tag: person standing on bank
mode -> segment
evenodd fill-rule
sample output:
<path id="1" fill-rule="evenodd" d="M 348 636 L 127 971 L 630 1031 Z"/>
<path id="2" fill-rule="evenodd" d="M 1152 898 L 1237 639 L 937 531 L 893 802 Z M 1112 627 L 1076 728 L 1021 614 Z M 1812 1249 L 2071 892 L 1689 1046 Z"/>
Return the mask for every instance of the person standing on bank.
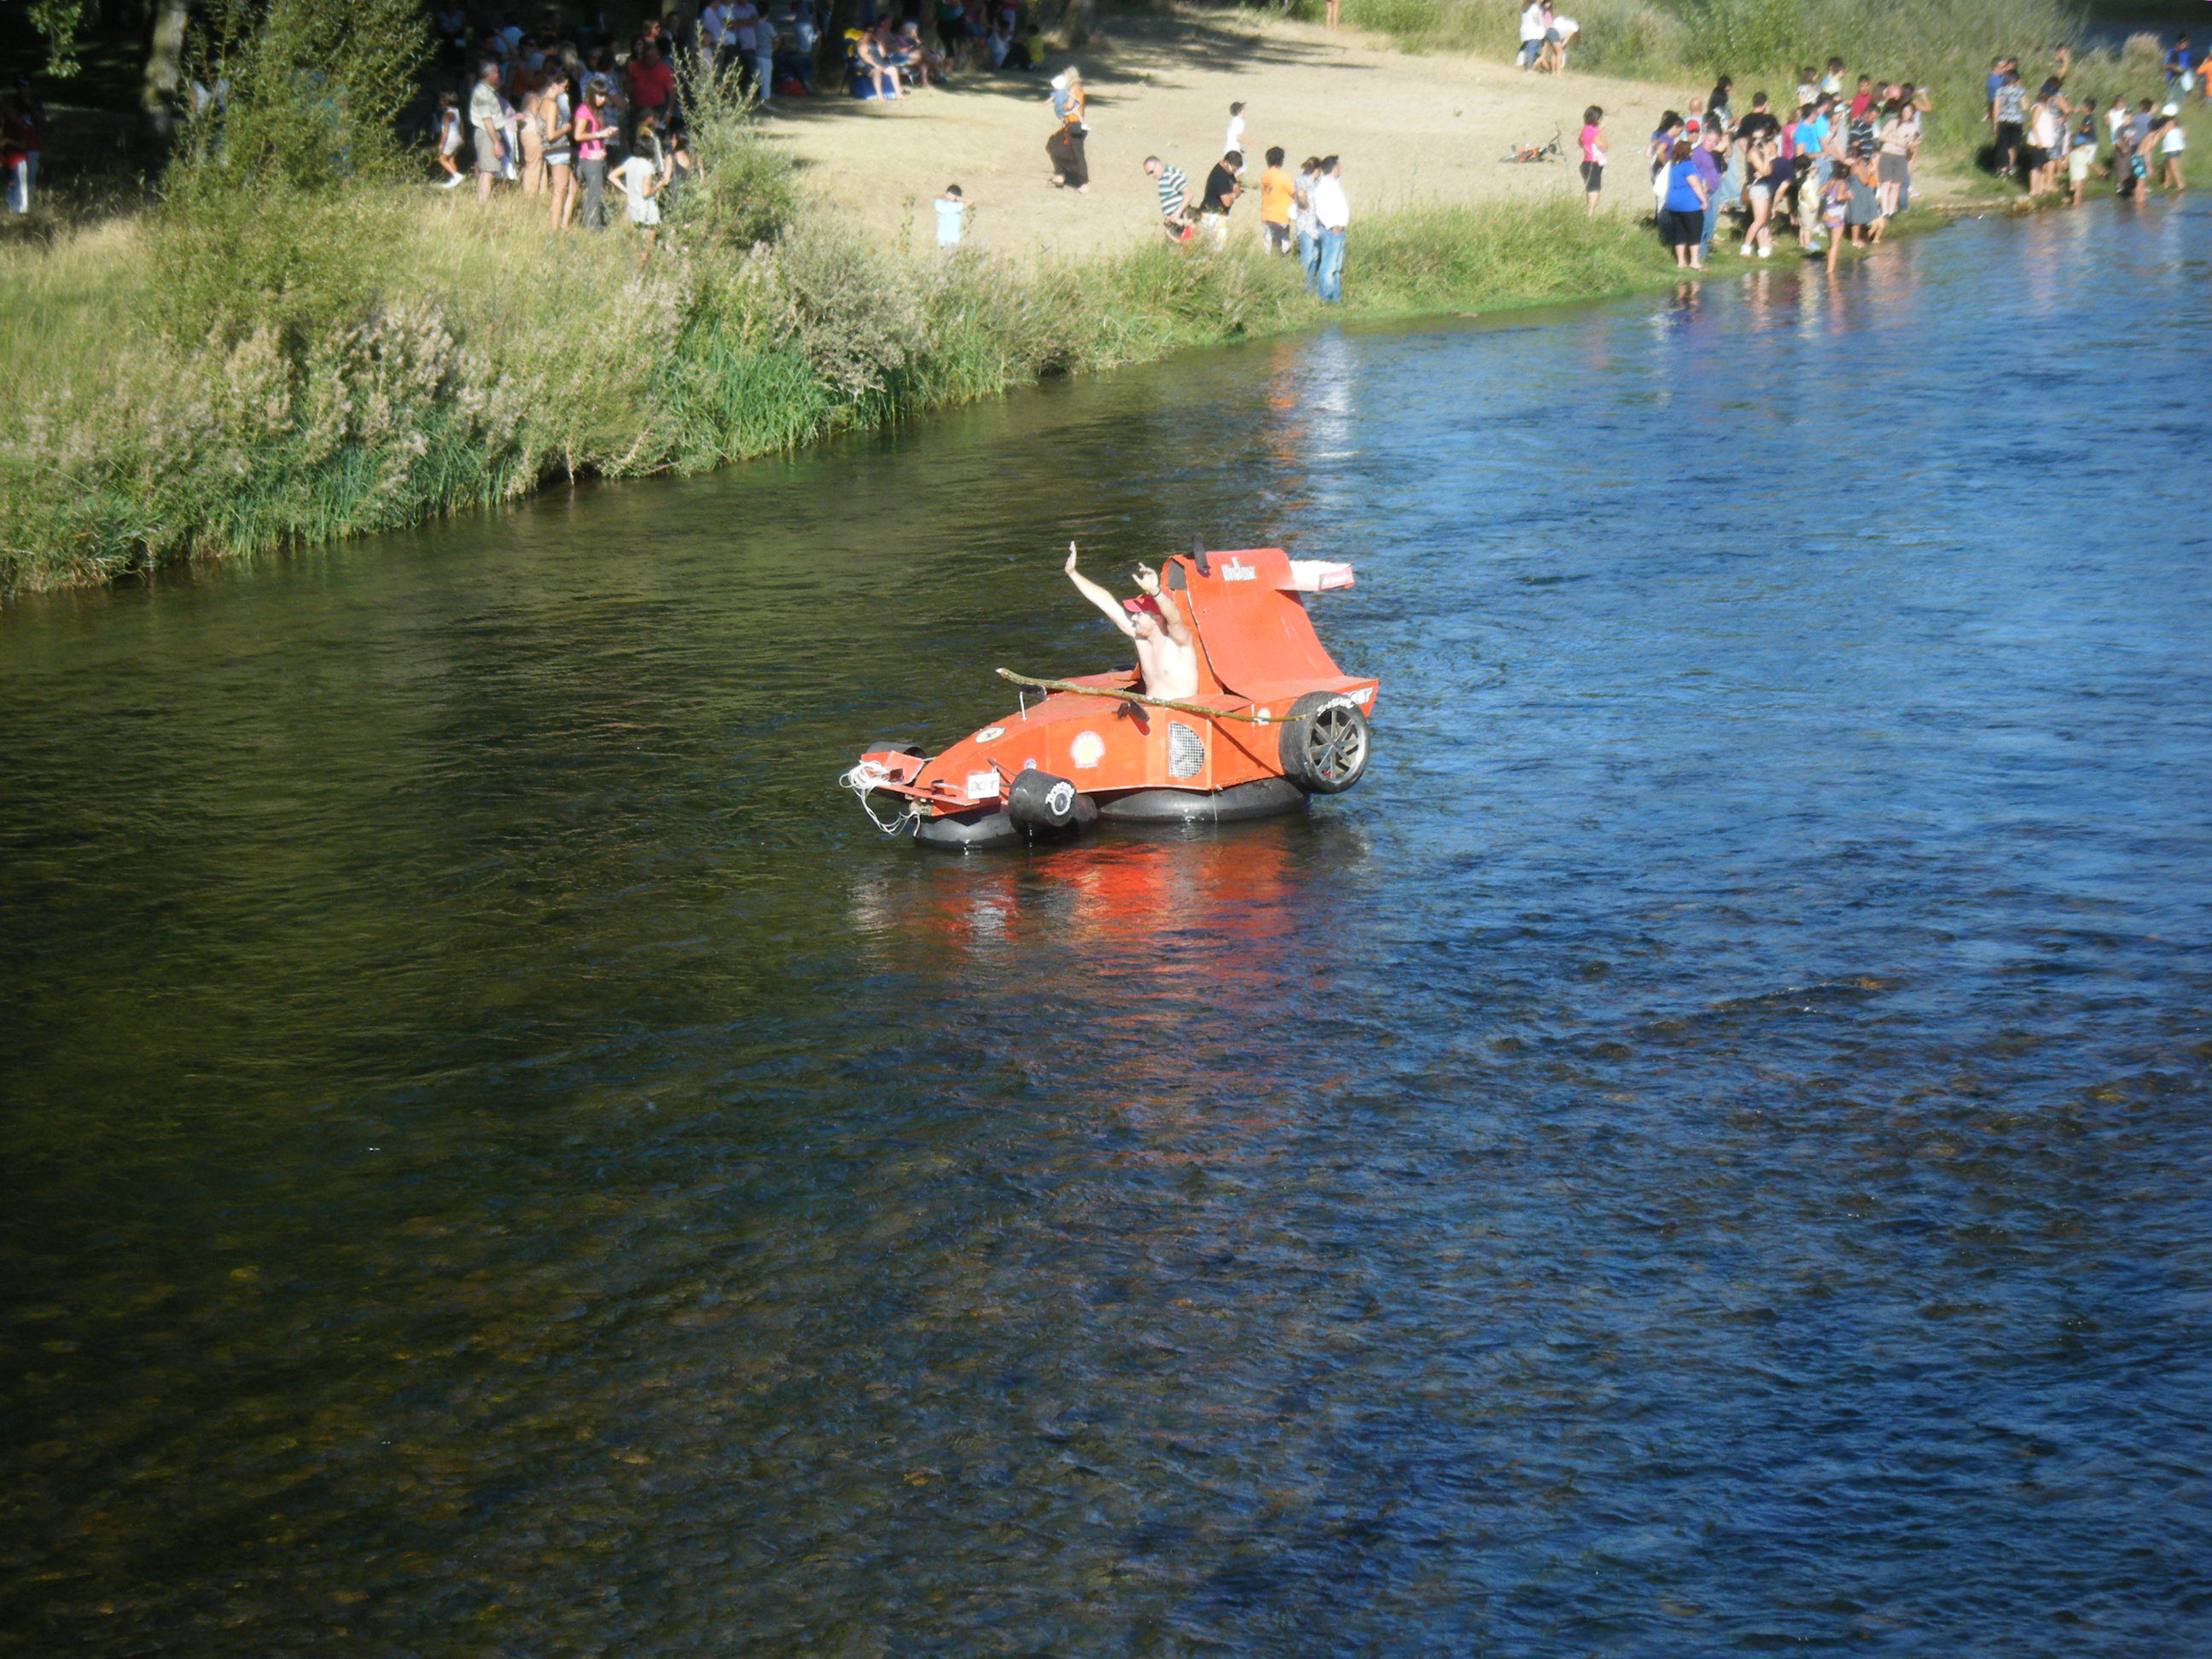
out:
<path id="1" fill-rule="evenodd" d="M 1266 167 L 1259 185 L 1261 202 L 1260 214 L 1264 240 L 1269 252 L 1288 256 L 1293 250 L 1292 215 L 1297 187 L 1285 168 L 1285 152 L 1279 147 L 1271 147 L 1265 154 Z"/>
<path id="2" fill-rule="evenodd" d="M 1297 239 L 1299 257 L 1310 292 L 1316 288 L 1320 252 L 1320 226 L 1313 212 L 1312 192 L 1320 178 L 1321 158 L 1310 156 L 1304 161 L 1293 183 L 1293 224 Z"/>
<path id="3" fill-rule="evenodd" d="M 1200 205 L 1200 226 L 1208 232 L 1213 246 L 1219 247 L 1226 245 L 1230 213 L 1243 190 L 1238 176 L 1244 161 L 1240 152 L 1231 151 L 1209 171 Z"/>
<path id="4" fill-rule="evenodd" d="M 497 85 L 501 70 L 496 60 L 484 59 L 479 65 L 479 77 L 470 95 L 469 114 L 473 145 L 478 202 L 488 203 L 494 180 L 500 175 L 503 163 L 503 139 L 501 135 L 505 117 Z"/>
<path id="5" fill-rule="evenodd" d="M 1602 124 L 1603 112 L 1601 106 L 1588 106 L 1579 138 L 1582 156 L 1580 170 L 1585 191 L 1587 213 L 1593 216 L 1598 211 L 1602 186 L 1604 168 L 1607 161 L 1607 138 Z"/>
<path id="6" fill-rule="evenodd" d="M 586 229 L 604 230 L 609 222 L 605 194 L 607 178 L 607 140 L 612 126 L 607 114 L 608 87 L 605 79 L 595 76 L 589 82 L 586 100 L 576 110 L 574 125 L 581 202 L 580 222 Z"/>
<path id="7" fill-rule="evenodd" d="M 1674 253 L 1678 267 L 1701 270 L 1706 186 L 1694 160 L 1694 148 L 1687 140 L 1676 140 L 1667 163 L 1666 186 L 1658 216 L 1664 240 Z"/>
<path id="8" fill-rule="evenodd" d="M 1322 301 L 1334 304 L 1340 301 L 1342 273 L 1349 220 L 1348 201 L 1342 185 L 1340 157 L 1332 155 L 1322 159 L 1320 172 L 1311 192 L 1315 216 L 1320 228 L 1320 248 L 1315 291 Z"/>
<path id="9" fill-rule="evenodd" d="M 1054 168 L 1052 181 L 1055 187 L 1072 187 L 1080 193 L 1088 192 L 1087 159 L 1085 149 L 1087 131 L 1085 118 L 1087 101 L 1079 71 L 1072 66 L 1052 80 L 1050 99 L 1060 125 L 1045 147 Z"/>
<path id="10" fill-rule="evenodd" d="M 1520 27 L 1519 66 L 1524 72 L 1533 70 L 1536 61 L 1543 50 L 1549 25 L 1545 16 L 1544 0 L 1530 0 L 1520 13 Z"/>

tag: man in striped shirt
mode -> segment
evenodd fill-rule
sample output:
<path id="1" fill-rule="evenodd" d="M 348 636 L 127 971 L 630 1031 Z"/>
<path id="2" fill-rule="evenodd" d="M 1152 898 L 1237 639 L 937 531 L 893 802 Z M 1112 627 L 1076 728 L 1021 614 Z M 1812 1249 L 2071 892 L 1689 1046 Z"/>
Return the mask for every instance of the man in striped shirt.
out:
<path id="1" fill-rule="evenodd" d="M 1144 172 L 1156 181 L 1163 229 L 1170 240 L 1179 243 L 1188 240 L 1193 231 L 1187 174 L 1181 169 L 1164 163 L 1160 157 L 1149 155 L 1142 165 Z"/>

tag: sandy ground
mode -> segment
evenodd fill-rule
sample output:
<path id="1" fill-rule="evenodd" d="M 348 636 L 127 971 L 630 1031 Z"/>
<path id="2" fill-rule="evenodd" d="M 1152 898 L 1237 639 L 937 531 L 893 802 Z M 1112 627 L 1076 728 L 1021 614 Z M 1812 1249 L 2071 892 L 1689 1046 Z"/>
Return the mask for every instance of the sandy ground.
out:
<path id="1" fill-rule="evenodd" d="M 1339 153 L 1355 216 L 1413 201 L 1579 193 L 1575 139 L 1587 104 L 1603 106 L 1615 155 L 1631 162 L 1608 176 L 1607 200 L 1615 210 L 1650 211 L 1650 193 L 1632 161 L 1662 108 L 1692 91 L 1585 76 L 1522 73 L 1510 63 L 1399 53 L 1368 37 L 1247 15 L 1180 10 L 1112 19 L 1107 33 L 1073 57 L 1089 88 L 1089 194 L 1054 189 L 1042 145 L 1054 130 L 1046 79 L 1070 58 L 1048 58 L 1048 74 L 964 77 L 896 103 L 829 96 L 782 104 L 767 125 L 797 155 L 809 182 L 899 245 L 920 250 L 934 241 L 931 199 L 955 181 L 975 205 L 970 232 L 975 244 L 1024 258 L 1113 247 L 1158 234 L 1152 184 L 1141 172 L 1142 159 L 1155 152 L 1188 172 L 1194 195 L 1222 150 L 1230 102 L 1246 103 L 1247 185 L 1255 182 L 1266 147 L 1281 144 L 1293 166 L 1309 154 Z M 1563 160 L 1534 167 L 1500 164 L 1514 144 L 1540 143 L 1559 133 Z M 1236 234 L 1257 237 L 1257 198 L 1248 196 L 1235 210 Z"/>

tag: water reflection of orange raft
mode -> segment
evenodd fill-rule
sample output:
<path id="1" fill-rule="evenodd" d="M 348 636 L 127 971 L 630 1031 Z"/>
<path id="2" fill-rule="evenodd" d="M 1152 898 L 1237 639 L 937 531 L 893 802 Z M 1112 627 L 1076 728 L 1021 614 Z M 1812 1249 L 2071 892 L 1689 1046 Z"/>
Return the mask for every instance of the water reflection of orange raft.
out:
<path id="1" fill-rule="evenodd" d="M 1230 821 L 1299 809 L 1315 793 L 1339 793 L 1359 781 L 1370 757 L 1368 720 L 1379 682 L 1342 673 L 1318 640 L 1303 596 L 1352 586 L 1349 566 L 1291 560 L 1279 549 L 1176 556 L 1163 563 L 1160 579 L 1182 605 L 1198 641 L 1199 690 L 1173 705 L 1142 697 L 1134 670 L 1081 677 L 931 757 L 913 746 L 871 749 L 842 780 L 864 799 L 886 794 L 901 803 L 897 817 L 878 824 L 893 830 L 911 827 L 924 844 L 971 849 L 1078 834 L 1100 818 L 1143 822 Z"/>

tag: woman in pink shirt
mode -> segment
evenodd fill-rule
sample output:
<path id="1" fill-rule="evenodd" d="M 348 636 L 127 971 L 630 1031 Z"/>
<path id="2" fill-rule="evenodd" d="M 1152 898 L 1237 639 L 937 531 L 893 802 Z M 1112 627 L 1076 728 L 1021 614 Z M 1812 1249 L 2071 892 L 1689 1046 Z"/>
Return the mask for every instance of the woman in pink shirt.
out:
<path id="1" fill-rule="evenodd" d="M 576 110 L 573 128 L 576 143 L 577 167 L 581 186 L 582 221 L 587 229 L 603 230 L 608 222 L 605 191 L 607 173 L 606 135 L 611 129 L 606 110 L 608 89 L 604 79 L 592 78 L 585 101 Z"/>
<path id="2" fill-rule="evenodd" d="M 1597 212 L 1601 191 L 1603 170 L 1607 160 L 1607 138 L 1602 125 L 1602 109 L 1598 106 L 1587 106 L 1584 123 L 1579 136 L 1582 157 L 1580 169 L 1586 191 L 1586 212 L 1594 216 Z"/>

